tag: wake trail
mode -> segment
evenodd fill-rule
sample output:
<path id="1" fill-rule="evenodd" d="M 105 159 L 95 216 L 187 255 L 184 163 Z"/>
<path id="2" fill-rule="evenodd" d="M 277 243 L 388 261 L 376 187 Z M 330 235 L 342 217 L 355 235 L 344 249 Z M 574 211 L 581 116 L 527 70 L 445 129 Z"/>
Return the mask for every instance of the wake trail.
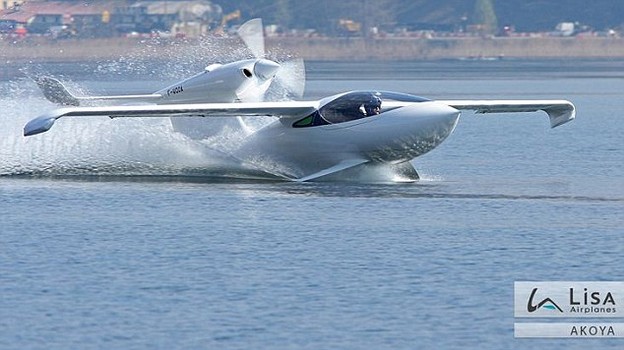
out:
<path id="1" fill-rule="evenodd" d="M 31 137 L 23 137 L 23 127 L 30 120 L 50 109 L 59 107 L 46 101 L 32 81 L 22 80 L 2 83 L 1 89 L 7 91 L 0 100 L 0 175 L 86 175 L 186 175 L 191 172 L 209 174 L 213 170 L 223 173 L 240 171 L 245 172 L 245 168 L 228 158 L 228 148 L 234 148 L 240 140 L 240 132 L 232 131 L 224 133 L 211 140 L 196 141 L 173 131 L 169 118 L 123 118 L 111 119 L 106 117 L 66 118 L 60 120 L 52 131 Z"/>

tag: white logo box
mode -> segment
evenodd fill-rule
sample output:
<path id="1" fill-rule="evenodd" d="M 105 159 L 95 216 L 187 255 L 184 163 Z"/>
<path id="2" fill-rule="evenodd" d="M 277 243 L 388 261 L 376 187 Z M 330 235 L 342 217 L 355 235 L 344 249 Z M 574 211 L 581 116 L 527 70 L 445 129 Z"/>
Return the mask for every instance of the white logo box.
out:
<path id="1" fill-rule="evenodd" d="M 514 314 L 516 318 L 624 318 L 624 282 L 584 281 L 516 281 L 514 285 Z"/>

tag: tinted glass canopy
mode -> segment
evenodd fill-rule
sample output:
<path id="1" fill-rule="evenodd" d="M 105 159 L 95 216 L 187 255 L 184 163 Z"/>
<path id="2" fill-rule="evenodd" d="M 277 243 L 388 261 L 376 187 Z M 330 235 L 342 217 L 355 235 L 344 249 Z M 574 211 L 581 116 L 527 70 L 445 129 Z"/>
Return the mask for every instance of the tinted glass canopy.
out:
<path id="1" fill-rule="evenodd" d="M 294 123 L 292 127 L 305 127 L 316 126 L 340 123 L 374 116 L 397 107 L 384 107 L 384 102 L 392 101 L 405 102 L 412 102 L 412 103 L 429 101 L 428 99 L 408 94 L 384 91 L 353 91 L 340 96 L 327 103 L 317 111 L 306 117 Z"/>

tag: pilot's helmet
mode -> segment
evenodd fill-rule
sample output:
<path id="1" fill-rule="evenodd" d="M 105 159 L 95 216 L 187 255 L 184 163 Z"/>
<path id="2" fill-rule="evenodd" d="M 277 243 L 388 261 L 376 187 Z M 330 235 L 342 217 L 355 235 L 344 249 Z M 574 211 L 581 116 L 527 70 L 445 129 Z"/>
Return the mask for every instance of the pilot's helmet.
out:
<path id="1" fill-rule="evenodd" d="M 382 101 L 381 100 L 378 96 L 372 95 L 369 101 L 365 103 L 364 107 L 367 115 L 368 116 L 379 114 L 380 114 Z"/>

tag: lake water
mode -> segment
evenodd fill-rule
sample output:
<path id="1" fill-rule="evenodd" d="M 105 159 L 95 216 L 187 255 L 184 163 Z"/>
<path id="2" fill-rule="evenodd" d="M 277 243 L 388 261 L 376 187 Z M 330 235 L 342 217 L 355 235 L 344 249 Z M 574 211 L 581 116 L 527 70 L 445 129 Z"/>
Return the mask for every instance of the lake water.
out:
<path id="1" fill-rule="evenodd" d="M 589 280 L 624 281 L 624 122 L 621 114 L 624 98 L 623 64 L 616 62 L 498 62 L 360 63 L 308 63 L 307 97 L 315 98 L 346 90 L 371 88 L 400 91 L 433 98 L 567 98 L 577 105 L 577 120 L 552 130 L 545 115 L 538 113 L 511 115 L 463 115 L 454 133 L 441 147 L 413 161 L 423 180 L 413 183 L 344 182 L 298 183 L 223 178 L 211 173 L 192 176 L 179 170 L 207 163 L 191 140 L 173 134 L 164 121 L 61 120 L 49 133 L 24 139 L 20 131 L 27 121 L 52 107 L 27 78 L 0 82 L 0 249 L 0 349 L 55 348 L 377 349 L 623 348 L 623 339 L 514 339 L 513 281 Z M 114 80 L 84 64 L 61 71 L 72 89 L 100 93 L 153 90 L 167 83 L 143 72 L 116 70 Z M 59 65 L 40 65 L 36 69 L 59 74 Z"/>

